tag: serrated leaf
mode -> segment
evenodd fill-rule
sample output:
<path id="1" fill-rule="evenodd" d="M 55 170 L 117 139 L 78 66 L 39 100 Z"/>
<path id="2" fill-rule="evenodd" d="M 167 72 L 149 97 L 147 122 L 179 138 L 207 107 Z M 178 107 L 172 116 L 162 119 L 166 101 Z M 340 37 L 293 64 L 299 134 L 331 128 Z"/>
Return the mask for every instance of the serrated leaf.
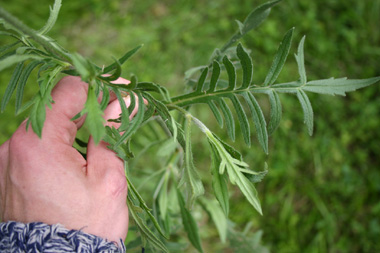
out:
<path id="1" fill-rule="evenodd" d="M 305 37 L 304 35 L 299 44 L 297 53 L 295 56 L 298 67 L 300 77 L 300 81 L 302 85 L 306 84 L 307 80 L 306 72 L 305 68 L 304 55 L 304 47 Z"/>
<path id="2" fill-rule="evenodd" d="M 220 74 L 220 63 L 219 65 L 218 61 L 214 61 L 212 66 L 212 73 L 209 87 L 208 92 L 212 92 L 215 91 Z"/>
<path id="3" fill-rule="evenodd" d="M 254 9 L 245 19 L 243 23 L 244 26 L 240 29 L 242 35 L 246 34 L 248 32 L 253 29 L 257 27 L 266 19 L 270 12 L 270 8 L 277 4 L 277 3 L 281 1 L 282 0 L 278 0 L 274 1 L 270 1 L 263 4 Z"/>
<path id="4" fill-rule="evenodd" d="M 186 232 L 191 243 L 199 252 L 203 252 L 198 230 L 198 227 L 195 220 L 188 209 L 186 208 L 184 199 L 183 198 L 182 194 L 178 189 L 177 191 L 177 196 L 181 212 L 182 220 L 183 225 Z"/>
<path id="5" fill-rule="evenodd" d="M 129 51 L 125 54 L 117 61 L 119 63 L 114 62 L 114 63 L 104 68 L 103 73 L 108 73 L 114 69 L 117 68 L 118 63 L 120 64 L 118 65 L 123 65 L 126 61 L 138 51 L 143 45 L 140 45 Z"/>
<path id="6" fill-rule="evenodd" d="M 51 30 L 55 23 L 57 19 L 61 6 L 61 0 L 55 0 L 53 7 L 52 9 L 50 6 L 50 14 L 49 18 L 47 22 L 44 26 L 44 27 L 37 32 L 40 34 L 45 34 Z"/>
<path id="7" fill-rule="evenodd" d="M 87 127 L 95 143 L 98 144 L 104 135 L 105 131 L 103 113 L 97 100 L 97 98 L 95 92 L 95 87 L 92 86 L 94 85 L 90 85 L 88 91 L 87 102 L 86 100 L 85 106 L 83 112 L 87 114 L 85 124 Z"/>
<path id="8" fill-rule="evenodd" d="M 232 102 L 233 105 L 237 114 L 243 136 L 245 143 L 249 146 L 251 145 L 250 132 L 250 128 L 247 115 L 246 115 L 240 102 L 237 97 L 233 94 L 229 96 L 228 96 Z"/>
<path id="9" fill-rule="evenodd" d="M 16 106 L 15 104 L 16 110 L 16 114 L 18 114 L 20 110 L 22 102 L 24 90 L 26 83 L 31 73 L 36 67 L 42 63 L 42 62 L 37 60 L 32 62 L 26 66 L 19 79 L 19 83 L 17 87 L 16 96 Z"/>
<path id="10" fill-rule="evenodd" d="M 226 124 L 228 136 L 234 141 L 235 139 L 235 125 L 233 116 L 231 111 L 224 100 L 221 98 L 217 99 L 219 100 L 215 100 L 222 112 L 223 113 Z"/>
<path id="11" fill-rule="evenodd" d="M 270 107 L 270 119 L 268 129 L 268 134 L 270 135 L 274 133 L 274 132 L 278 127 L 280 123 L 282 116 L 282 107 L 280 99 L 278 94 L 274 91 L 271 90 L 267 93 L 269 97 Z"/>
<path id="12" fill-rule="evenodd" d="M 195 165 L 194 167 L 193 160 L 191 142 L 191 118 L 186 116 L 186 120 L 184 129 L 185 133 L 185 150 L 184 165 L 182 177 L 178 187 L 185 186 L 185 191 L 187 195 L 186 205 L 188 209 L 191 209 L 196 199 L 200 196 L 204 194 L 204 188 L 200 177 L 196 170 Z"/>
<path id="13" fill-rule="evenodd" d="M 1 59 L 0 64 L 0 71 L 1 71 L 17 63 L 25 61 L 30 59 L 41 60 L 42 58 L 38 56 L 34 55 L 11 55 L 3 59 Z"/>
<path id="14" fill-rule="evenodd" d="M 313 134 L 313 110 L 310 102 L 307 95 L 306 94 L 303 90 L 298 89 L 297 92 L 297 98 L 298 98 L 303 110 L 304 116 L 304 122 L 306 125 L 308 129 L 308 132 L 310 136 Z"/>
<path id="15" fill-rule="evenodd" d="M 271 67 L 268 73 L 264 82 L 264 86 L 271 86 L 277 79 L 285 63 L 290 50 L 291 43 L 293 34 L 294 28 L 291 28 L 285 35 L 278 49 Z"/>
<path id="16" fill-rule="evenodd" d="M 214 146 L 210 142 L 211 152 L 212 162 L 211 166 L 212 180 L 212 185 L 216 199 L 217 199 L 226 217 L 228 217 L 229 211 L 229 197 L 227 184 L 226 175 L 224 174 L 221 175 L 219 172 L 220 159 L 218 153 L 218 152 Z"/>
<path id="17" fill-rule="evenodd" d="M 224 214 L 222 210 L 216 201 L 203 198 L 200 198 L 201 202 L 204 206 L 210 215 L 217 229 L 222 243 L 226 243 L 228 225 L 226 216 Z"/>
<path id="18" fill-rule="evenodd" d="M 10 99 L 13 94 L 13 93 L 16 88 L 19 81 L 20 76 L 21 76 L 24 65 L 24 62 L 21 62 L 17 64 L 14 70 L 10 80 L 6 89 L 3 97 L 1 103 L 1 111 L 2 113 L 5 109 L 5 108 L 9 102 Z"/>
<path id="19" fill-rule="evenodd" d="M 334 78 L 311 81 L 301 88 L 305 91 L 313 92 L 315 93 L 335 95 L 340 95 L 345 96 L 345 93 L 348 92 L 355 91 L 355 90 L 369 86 L 380 81 L 380 76 L 366 79 L 352 79 L 342 78 L 334 79 Z"/>
<path id="20" fill-rule="evenodd" d="M 268 153 L 268 133 L 267 131 L 265 118 L 260 106 L 253 95 L 249 92 L 246 92 L 242 94 L 246 101 L 250 109 L 256 129 L 258 140 L 263 149 L 265 153 Z"/>
<path id="21" fill-rule="evenodd" d="M 248 88 L 252 80 L 253 70 L 253 66 L 251 58 L 240 43 L 239 43 L 236 50 L 238 58 L 240 60 L 243 71 L 243 80 L 242 84 L 240 88 L 243 89 Z"/>
<path id="22" fill-rule="evenodd" d="M 235 89 L 236 85 L 236 70 L 233 64 L 228 58 L 226 55 L 223 59 L 223 63 L 226 69 L 229 79 L 229 85 L 226 91 L 231 91 Z"/>

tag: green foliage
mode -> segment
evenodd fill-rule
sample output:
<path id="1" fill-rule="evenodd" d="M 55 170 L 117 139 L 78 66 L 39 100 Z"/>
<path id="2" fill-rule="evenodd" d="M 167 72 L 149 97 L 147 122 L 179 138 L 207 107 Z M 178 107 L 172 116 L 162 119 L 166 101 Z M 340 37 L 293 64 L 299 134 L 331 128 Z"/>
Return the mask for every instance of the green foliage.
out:
<path id="1" fill-rule="evenodd" d="M 155 174 L 160 180 L 155 199 L 159 196 L 152 213 L 132 183 L 127 172 L 128 183 L 131 190 L 128 200 L 131 215 L 142 238 L 142 244 L 167 252 L 175 246 L 161 242 L 160 236 L 177 233 L 176 214 L 181 213 L 183 226 L 191 243 L 198 251 L 202 251 L 199 232 L 193 212 L 199 204 L 206 209 L 216 224 L 222 241 L 228 240 L 236 252 L 244 252 L 245 248 L 262 248 L 257 241 L 231 229 L 228 224 L 228 236 L 226 225 L 218 224 L 222 213 L 227 218 L 230 213 L 228 182 L 238 187 L 249 202 L 258 212 L 263 213 L 254 183 L 261 182 L 267 171 L 252 171 L 243 159 L 241 154 L 194 116 L 191 110 L 196 104 L 207 104 L 219 125 L 225 129 L 230 139 L 235 140 L 241 135 L 248 146 L 252 144 L 250 121 L 251 117 L 255 127 L 258 141 L 265 153 L 269 152 L 269 137 L 279 126 L 282 116 L 282 106 L 279 93 L 293 93 L 298 99 L 304 115 L 304 121 L 311 136 L 313 129 L 314 115 L 310 100 L 306 92 L 335 95 L 344 95 L 348 92 L 371 85 L 379 81 L 380 77 L 361 79 L 332 78 L 319 80 L 307 81 L 304 54 L 305 36 L 299 44 L 296 56 L 298 66 L 299 80 L 285 83 L 276 83 L 290 51 L 294 29 L 289 30 L 285 35 L 262 85 L 253 83 L 253 64 L 249 51 L 240 44 L 232 46 L 240 39 L 253 29 L 257 28 L 268 16 L 271 8 L 281 1 L 273 1 L 265 3 L 253 10 L 243 22 L 238 22 L 238 30 L 224 45 L 221 49 L 216 49 L 209 62 L 204 65 L 193 68 L 185 74 L 189 87 L 193 82 L 194 87 L 184 95 L 173 96 L 163 86 L 148 82 L 138 82 L 134 75 L 129 86 L 111 83 L 121 75 L 122 65 L 142 47 L 135 47 L 106 67 L 101 67 L 77 53 L 70 53 L 45 35 L 54 25 L 61 5 L 60 1 L 56 1 L 47 23 L 41 30 L 35 31 L 24 25 L 4 10 L 0 11 L 6 29 L 11 29 L 11 33 L 2 33 L 18 41 L 2 47 L 1 70 L 18 64 L 4 94 L 1 107 L 3 112 L 16 88 L 16 112 L 22 111 L 32 105 L 29 120 L 34 131 L 41 137 L 46 108 L 51 102 L 50 92 L 54 86 L 57 75 L 61 73 L 77 75 L 90 84 L 88 99 L 82 114 L 86 113 L 91 122 L 87 128 L 97 143 L 103 138 L 127 164 L 132 163 L 134 155 L 129 146 L 135 141 L 134 134 L 146 127 L 151 128 L 154 133 L 161 131 L 153 142 L 148 138 L 148 147 L 164 142 L 175 144 L 166 146 L 167 150 L 163 157 L 167 159 L 166 172 Z M 199 127 L 206 137 L 210 145 L 212 184 L 215 197 L 220 207 L 207 203 L 211 193 L 202 183 L 205 179 L 204 174 L 197 171 L 194 161 L 191 140 L 191 123 Z M 122 114 L 115 121 L 123 123 L 119 129 L 103 128 L 102 112 L 108 103 L 110 92 L 115 92 L 122 106 Z M 32 70 L 39 67 L 38 79 L 39 90 L 34 98 L 21 107 L 26 82 Z M 268 125 L 265 116 L 268 110 L 264 108 L 260 94 L 267 94 L 270 107 Z M 129 93 L 132 101 L 129 109 L 124 106 L 123 97 Z M 129 114 L 136 104 L 140 107 L 137 115 L 130 121 Z M 96 97 L 100 91 L 106 94 L 99 105 Z M 174 210 L 167 205 L 175 200 L 180 210 Z M 160 235 L 153 233 L 152 223 Z M 178 189 L 176 182 L 180 176 L 180 181 Z M 148 100 L 148 106 L 143 103 L 144 99 Z M 199 199 L 205 190 L 206 196 Z M 235 125 L 235 114 L 239 125 Z M 182 189 L 187 197 L 183 198 Z M 10 50 L 17 46 L 18 50 Z"/>

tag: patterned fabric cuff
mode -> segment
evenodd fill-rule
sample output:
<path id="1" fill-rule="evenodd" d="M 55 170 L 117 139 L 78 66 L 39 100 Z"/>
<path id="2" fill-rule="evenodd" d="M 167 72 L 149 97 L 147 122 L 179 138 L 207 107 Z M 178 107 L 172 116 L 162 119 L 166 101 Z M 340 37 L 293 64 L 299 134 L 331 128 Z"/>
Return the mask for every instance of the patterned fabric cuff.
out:
<path id="1" fill-rule="evenodd" d="M 68 230 L 59 224 L 49 225 L 39 222 L 35 222 L 26 224 L 12 221 L 0 223 L 0 252 L 53 252 L 79 252 L 83 253 L 104 252 L 125 252 L 125 247 L 122 240 L 118 243 L 114 242 L 110 242 L 100 237 L 85 233 L 79 230 Z"/>

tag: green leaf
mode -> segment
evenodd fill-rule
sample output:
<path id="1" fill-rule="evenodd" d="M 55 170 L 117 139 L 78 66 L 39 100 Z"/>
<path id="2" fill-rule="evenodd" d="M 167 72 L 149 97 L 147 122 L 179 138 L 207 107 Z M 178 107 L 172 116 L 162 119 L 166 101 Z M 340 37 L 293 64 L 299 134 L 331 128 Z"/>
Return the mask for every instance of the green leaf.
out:
<path id="1" fill-rule="evenodd" d="M 84 57 L 77 53 L 75 53 L 71 55 L 71 57 L 73 64 L 80 75 L 83 81 L 88 82 L 90 77 L 92 73 L 91 69 L 90 64 Z"/>
<path id="2" fill-rule="evenodd" d="M 100 107 L 100 105 L 97 100 L 97 98 L 95 92 L 95 87 L 92 85 L 90 85 L 88 91 L 88 95 L 87 99 L 83 113 L 87 113 L 85 124 L 87 127 L 96 144 L 98 144 L 104 135 L 105 131 L 105 128 L 103 124 L 104 123 L 103 112 Z"/>
<path id="3" fill-rule="evenodd" d="M 291 28 L 285 35 L 278 49 L 271 67 L 268 73 L 264 82 L 264 86 L 271 86 L 277 79 L 284 65 L 290 50 L 291 43 L 293 34 L 294 28 Z"/>
<path id="4" fill-rule="evenodd" d="M 249 181 L 247 177 L 246 177 L 234 166 L 227 166 L 227 171 L 230 178 L 231 182 L 236 184 L 247 199 L 250 204 L 262 215 L 262 211 L 259 199 L 258 200 L 257 192 L 253 184 Z M 234 180 L 234 183 L 231 179 L 232 177 Z"/>
<path id="5" fill-rule="evenodd" d="M 253 70 L 253 66 L 251 58 L 240 43 L 239 43 L 236 50 L 237 51 L 237 55 L 241 63 L 243 71 L 243 81 L 241 86 L 241 90 L 242 89 L 248 88 L 252 80 Z"/>
<path id="6" fill-rule="evenodd" d="M 178 189 L 177 192 L 177 196 L 181 212 L 182 220 L 183 225 L 186 232 L 191 243 L 199 252 L 203 252 L 199 235 L 198 228 L 198 227 L 195 220 L 188 209 L 185 206 L 185 202 L 183 198 L 182 194 Z"/>
<path id="7" fill-rule="evenodd" d="M 143 45 L 140 45 L 129 51 L 119 59 L 118 60 L 118 61 L 104 68 L 103 73 L 108 73 L 114 69 L 117 68 L 118 63 L 120 64 L 118 65 L 123 65 L 126 61 L 138 51 Z"/>
<path id="8" fill-rule="evenodd" d="M 209 107 L 213 113 L 217 121 L 221 128 L 222 126 L 223 128 L 223 119 L 221 115 L 219 110 L 215 104 L 214 101 L 211 100 L 211 101 L 207 103 Z"/>
<path id="9" fill-rule="evenodd" d="M 124 133 L 120 138 L 115 144 L 114 146 L 115 148 L 125 141 L 129 138 L 138 130 L 142 123 L 144 118 L 145 109 L 144 108 L 144 101 L 142 96 L 140 92 L 136 92 L 136 94 L 138 97 L 138 108 L 139 108 L 135 116 L 130 123 L 128 127 Z"/>
<path id="10" fill-rule="evenodd" d="M 55 0 L 53 8 L 50 7 L 50 14 L 49 18 L 47 22 L 44 26 L 44 27 L 37 32 L 40 34 L 45 34 L 51 30 L 55 23 L 57 19 L 61 6 L 61 0 Z"/>
<path id="11" fill-rule="evenodd" d="M 208 72 L 208 67 L 204 68 L 202 72 L 200 77 L 199 77 L 195 92 L 196 93 L 202 93 L 202 92 L 204 85 Z"/>
<path id="12" fill-rule="evenodd" d="M 220 175 L 219 170 L 220 162 L 220 158 L 217 150 L 211 142 L 210 141 L 211 150 L 212 162 L 211 166 L 212 180 L 212 185 L 216 199 L 217 199 L 226 217 L 228 217 L 229 211 L 229 196 L 227 184 L 227 181 L 225 173 Z"/>
<path id="13" fill-rule="evenodd" d="M 226 242 L 228 228 L 227 219 L 222 210 L 218 204 L 215 200 L 206 199 L 204 198 L 200 198 L 201 202 L 206 209 L 210 215 L 217 229 L 222 243 Z"/>
<path id="14" fill-rule="evenodd" d="M 143 237 L 144 238 L 148 239 L 149 243 L 151 243 L 154 248 L 161 250 L 164 252 L 169 252 L 167 248 L 147 226 L 144 221 L 139 215 L 138 213 L 141 212 L 141 208 L 135 205 L 131 199 L 131 195 L 129 193 L 128 196 L 127 201 L 129 212 L 129 213 L 135 222 L 139 230 L 139 231 Z"/>
<path id="15" fill-rule="evenodd" d="M 262 171 L 258 172 L 250 171 L 250 173 L 242 173 L 248 178 L 250 182 L 255 183 L 261 182 L 267 174 L 268 172 L 267 165 L 265 162 L 265 169 Z"/>
<path id="16" fill-rule="evenodd" d="M 100 105 L 101 110 L 104 111 L 108 105 L 110 100 L 110 93 L 108 87 L 106 85 L 100 86 L 102 85 L 98 85 L 102 88 L 102 99 Z"/>
<path id="17" fill-rule="evenodd" d="M 200 196 L 204 194 L 204 188 L 200 177 L 196 170 L 195 165 L 194 167 L 193 160 L 191 142 L 191 117 L 186 115 L 186 120 L 184 129 L 185 133 L 185 158 L 183 172 L 181 180 L 178 187 L 185 186 L 185 191 L 187 195 L 186 205 L 188 209 L 191 209 L 196 199 Z"/>
<path id="18" fill-rule="evenodd" d="M 243 27 L 240 28 L 240 32 L 243 36 L 251 30 L 256 28 L 257 27 L 266 19 L 270 12 L 270 8 L 272 7 L 281 1 L 282 0 L 277 0 L 275 1 L 270 1 L 263 4 L 254 9 L 245 19 L 243 23 Z"/>
<path id="19" fill-rule="evenodd" d="M 270 107 L 270 119 L 268 129 L 268 134 L 270 135 L 274 133 L 274 132 L 278 127 L 280 123 L 282 116 L 282 107 L 280 99 L 278 94 L 277 93 L 277 92 L 271 90 L 267 93 L 269 97 Z"/>
<path id="20" fill-rule="evenodd" d="M 315 93 L 335 95 L 340 95 L 345 96 L 345 93 L 348 92 L 354 91 L 358 89 L 366 87 L 380 81 L 380 76 L 366 79 L 352 79 L 342 78 L 334 79 L 334 78 L 311 81 L 301 88 L 305 91 L 313 92 Z"/>
<path id="21" fill-rule="evenodd" d="M 262 215 L 261 205 L 257 196 L 257 192 L 254 186 L 244 175 L 241 171 L 247 171 L 248 164 L 231 156 L 229 152 L 225 149 L 221 142 L 216 138 L 212 132 L 205 127 L 203 127 L 203 131 L 206 135 L 211 145 L 213 145 L 215 149 L 214 149 L 220 158 L 219 174 L 223 174 L 226 170 L 227 172 L 231 183 L 238 186 L 251 205 Z"/>
<path id="22" fill-rule="evenodd" d="M 229 79 L 229 85 L 226 91 L 231 91 L 235 89 L 236 85 L 236 70 L 233 64 L 228 58 L 226 55 L 223 59 L 223 63 L 227 71 L 227 72 Z"/>
<path id="23" fill-rule="evenodd" d="M 310 102 L 307 95 L 306 94 L 303 90 L 298 89 L 297 92 L 297 98 L 298 98 L 303 110 L 304 116 L 304 122 L 306 125 L 308 129 L 308 132 L 310 136 L 313 134 L 313 110 Z"/>
<path id="24" fill-rule="evenodd" d="M 168 189 L 169 175 L 168 173 L 164 173 L 164 179 L 163 183 L 158 199 L 160 214 L 163 219 L 166 217 L 168 208 Z M 173 143 L 171 140 L 170 143 Z"/>
<path id="25" fill-rule="evenodd" d="M 10 99 L 13 94 L 13 93 L 16 88 L 24 66 L 24 62 L 21 62 L 17 64 L 16 68 L 15 68 L 8 85 L 5 91 L 4 95 L 2 99 L 1 106 L 1 112 L 3 112 L 4 111 L 6 106 L 9 102 Z"/>
<path id="26" fill-rule="evenodd" d="M 127 129 L 129 125 L 130 121 L 129 120 L 129 116 L 130 116 L 128 108 L 127 108 L 124 100 L 119 90 L 120 89 L 113 88 L 112 90 L 116 95 L 120 105 L 121 111 L 121 124 L 119 128 L 120 131 L 123 131 Z M 131 95 L 134 96 L 134 94 Z"/>
<path id="27" fill-rule="evenodd" d="M 102 74 L 101 76 L 98 77 L 100 78 L 107 81 L 114 81 L 120 77 L 122 71 L 120 62 L 115 58 L 114 59 L 114 63 L 115 67 L 114 68 L 115 70 L 113 74 L 105 73 L 109 75 Z"/>
<path id="28" fill-rule="evenodd" d="M 214 61 L 213 64 L 212 70 L 212 74 L 209 87 L 208 92 L 212 92 L 215 91 L 220 74 L 220 63 L 219 65 L 218 61 Z"/>
<path id="29" fill-rule="evenodd" d="M 42 62 L 37 60 L 32 62 L 26 66 L 19 79 L 19 83 L 17 87 L 16 96 L 16 114 L 19 113 L 21 107 L 23 96 L 25 86 L 28 79 L 30 75 L 34 68 L 43 63 Z"/>
<path id="30" fill-rule="evenodd" d="M 228 136 L 234 141 L 235 139 L 235 125 L 233 116 L 231 111 L 224 100 L 222 98 L 218 98 L 220 99 L 215 100 L 219 106 L 224 116 L 224 117 L 226 124 Z"/>
<path id="31" fill-rule="evenodd" d="M 298 47 L 298 51 L 296 55 L 295 56 L 298 67 L 300 77 L 300 81 L 302 85 L 306 84 L 307 80 L 306 71 L 305 71 L 304 52 L 304 47 L 305 37 L 304 35 L 300 42 Z"/>
<path id="32" fill-rule="evenodd" d="M 260 106 L 253 95 L 249 92 L 244 92 L 243 95 L 250 109 L 256 129 L 258 140 L 263 149 L 266 154 L 268 154 L 268 133 L 267 131 L 265 118 Z"/>
<path id="33" fill-rule="evenodd" d="M 46 116 L 46 113 L 45 104 L 40 94 L 38 94 L 34 103 L 28 120 L 27 125 L 31 124 L 33 130 L 37 135 L 40 139 L 42 136 L 42 131 Z"/>
<path id="34" fill-rule="evenodd" d="M 237 115 L 240 125 L 245 143 L 249 146 L 251 145 L 250 133 L 250 129 L 247 115 L 246 115 L 240 102 L 236 95 L 232 94 L 233 95 L 228 96 L 232 102 L 233 105 L 237 114 Z"/>
<path id="35" fill-rule="evenodd" d="M 34 55 L 12 55 L 5 58 L 0 61 L 0 71 L 1 71 L 17 63 L 23 62 L 30 59 L 41 60 L 42 60 L 42 58 L 38 56 Z"/>

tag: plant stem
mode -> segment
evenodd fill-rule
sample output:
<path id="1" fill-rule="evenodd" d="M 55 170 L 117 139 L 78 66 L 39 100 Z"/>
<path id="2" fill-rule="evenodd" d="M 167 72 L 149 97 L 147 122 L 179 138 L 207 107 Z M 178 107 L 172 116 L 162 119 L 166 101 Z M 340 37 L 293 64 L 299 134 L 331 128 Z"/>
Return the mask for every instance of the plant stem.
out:
<path id="1" fill-rule="evenodd" d="M 70 61 L 70 57 L 64 52 L 58 48 L 54 47 L 51 43 L 50 41 L 38 34 L 38 32 L 29 27 L 23 23 L 18 19 L 1 7 L 0 8 L 0 18 L 3 18 L 5 22 L 9 24 L 24 34 L 29 36 L 39 44 L 47 51 L 54 55 L 56 55 L 60 58 L 66 61 Z"/>

